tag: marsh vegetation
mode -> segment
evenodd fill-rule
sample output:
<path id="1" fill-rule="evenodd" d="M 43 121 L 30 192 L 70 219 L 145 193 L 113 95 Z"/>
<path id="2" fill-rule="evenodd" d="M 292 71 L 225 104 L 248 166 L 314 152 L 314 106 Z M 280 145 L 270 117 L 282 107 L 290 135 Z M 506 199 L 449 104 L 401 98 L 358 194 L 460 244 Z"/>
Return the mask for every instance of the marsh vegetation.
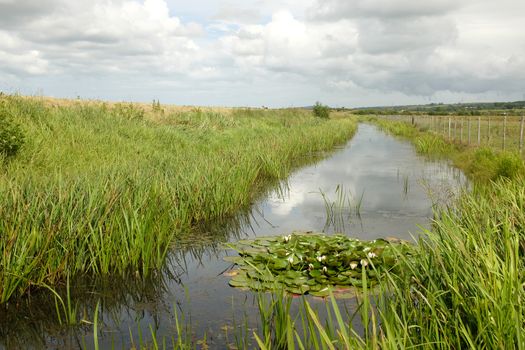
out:
<path id="1" fill-rule="evenodd" d="M 196 109 L 171 113 L 146 112 L 142 107 L 129 104 L 114 104 L 73 102 L 66 105 L 15 96 L 3 96 L 0 100 L 0 114 L 14 120 L 24 134 L 25 143 L 16 156 L 3 161 L 0 173 L 0 303 L 5 304 L 38 289 L 43 290 L 66 282 L 68 276 L 91 275 L 104 276 L 132 274 L 145 277 L 162 264 L 173 239 L 192 234 L 192 227 L 201 222 L 230 216 L 243 207 L 249 206 L 264 182 L 285 177 L 306 155 L 330 149 L 348 139 L 355 132 L 356 122 L 348 120 L 319 120 L 304 112 L 285 110 L 276 111 L 232 110 L 217 111 Z"/>
<path id="2" fill-rule="evenodd" d="M 58 335 L 66 329 L 82 329 L 90 337 L 77 339 L 65 346 L 96 348 L 113 343 L 103 341 L 103 331 L 112 316 L 118 323 L 123 305 L 133 299 L 135 307 L 150 303 L 156 307 L 168 284 L 181 278 L 169 265 L 181 263 L 170 252 L 176 247 L 200 260 L 204 254 L 197 241 L 223 252 L 220 244 L 238 236 L 207 237 L 207 225 L 240 226 L 238 214 L 250 208 L 264 189 L 291 174 L 297 166 L 307 164 L 353 136 L 359 119 L 341 114 L 324 120 L 302 110 L 272 110 L 171 108 L 159 105 L 113 104 L 96 102 L 43 100 L 16 96 L 0 97 L 0 132 L 15 135 L 16 145 L 0 156 L 0 291 L 2 338 L 12 339 L 15 330 L 30 329 L 27 315 L 51 324 L 45 332 Z M 236 348 L 286 349 L 397 348 L 524 348 L 524 291 L 525 167 L 519 153 L 488 143 L 485 147 L 453 141 L 430 127 L 371 117 L 360 119 L 413 143 L 415 150 L 428 158 L 449 160 L 468 175 L 473 185 L 453 202 L 434 208 L 433 221 L 420 232 L 412 246 L 390 244 L 382 239 L 365 243 L 334 235 L 290 235 L 285 230 L 276 237 L 231 243 L 244 254 L 235 260 L 245 269 L 234 278 L 238 287 L 259 286 L 251 309 L 259 319 L 254 325 L 249 317 L 235 318 L 221 343 Z M 208 334 L 195 336 L 190 319 L 178 302 L 172 306 L 173 325 L 170 336 L 157 334 L 159 320 L 153 316 L 154 325 L 129 327 L 129 346 L 144 348 L 208 348 L 213 341 Z M 364 217 L 378 208 L 369 206 L 373 194 L 353 190 L 351 199 L 337 182 L 334 200 L 318 187 L 316 194 L 326 215 L 320 222 L 340 221 L 346 211 Z M 397 201 L 403 203 L 416 187 L 414 182 L 397 168 Z M 35 345 L 18 340 L 39 336 L 31 333 L 14 338 L 6 346 L 22 347 Z M 345 290 L 351 304 L 340 302 L 336 285 Z M 322 300 L 290 295 L 307 293 L 326 297 Z M 121 284 L 122 295 L 106 293 Z M 391 185 L 378 186 L 384 196 Z M 260 255 L 261 250 L 271 251 L 270 258 Z"/>

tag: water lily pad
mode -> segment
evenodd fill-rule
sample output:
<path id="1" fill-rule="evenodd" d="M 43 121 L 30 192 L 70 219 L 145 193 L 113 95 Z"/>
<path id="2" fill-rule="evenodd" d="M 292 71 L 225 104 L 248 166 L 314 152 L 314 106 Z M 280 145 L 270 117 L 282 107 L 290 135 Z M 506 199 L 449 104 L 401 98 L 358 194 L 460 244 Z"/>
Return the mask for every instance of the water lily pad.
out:
<path id="1" fill-rule="evenodd" d="M 230 283 L 231 287 L 248 288 L 255 290 L 271 290 L 282 289 L 292 294 L 310 294 L 316 296 L 324 297 L 328 295 L 330 288 L 335 288 L 337 297 L 355 296 L 355 291 L 362 286 L 362 277 L 364 271 L 368 280 L 366 285 L 371 286 L 386 271 L 396 271 L 400 255 L 409 256 L 413 250 L 410 245 L 401 241 L 392 242 L 382 239 L 370 241 L 362 241 L 341 235 L 330 235 L 306 233 L 295 233 L 282 237 L 262 237 L 252 240 L 244 240 L 227 245 L 239 253 L 237 257 L 228 256 L 224 259 L 236 263 L 240 272 L 232 277 Z"/>

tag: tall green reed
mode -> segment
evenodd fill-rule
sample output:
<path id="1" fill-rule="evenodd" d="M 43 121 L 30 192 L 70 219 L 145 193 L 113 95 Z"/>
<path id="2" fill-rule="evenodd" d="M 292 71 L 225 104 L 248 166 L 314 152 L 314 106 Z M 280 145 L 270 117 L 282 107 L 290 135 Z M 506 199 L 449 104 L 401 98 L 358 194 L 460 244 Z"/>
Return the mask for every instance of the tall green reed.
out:
<path id="1" fill-rule="evenodd" d="M 150 116 L 138 107 L 79 102 L 64 106 L 50 106 L 41 101 L 14 96 L 2 96 L 0 108 L 8 111 L 22 128 L 27 140 L 23 149 L 14 159 L 0 167 L 0 303 L 5 303 L 43 285 L 55 286 L 65 282 L 66 276 L 128 274 L 147 275 L 162 265 L 170 245 L 175 239 L 196 234 L 192 229 L 203 222 L 228 217 L 250 204 L 269 180 L 283 178 L 307 156 L 328 150 L 350 138 L 356 127 L 355 122 L 347 120 L 319 121 L 302 111 L 251 111 L 239 110 L 230 114 L 198 110 Z"/>

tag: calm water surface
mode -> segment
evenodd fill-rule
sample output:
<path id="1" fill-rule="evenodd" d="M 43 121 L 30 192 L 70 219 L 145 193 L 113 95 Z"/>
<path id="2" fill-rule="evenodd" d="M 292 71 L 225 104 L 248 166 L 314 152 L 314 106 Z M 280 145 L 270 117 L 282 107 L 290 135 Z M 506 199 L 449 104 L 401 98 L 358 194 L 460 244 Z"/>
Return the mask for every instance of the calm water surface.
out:
<path id="1" fill-rule="evenodd" d="M 131 329 L 137 341 L 139 329 L 143 332 L 143 339 L 150 339 L 150 326 L 159 336 L 175 334 L 175 315 L 192 325 L 195 339 L 200 339 L 204 331 L 210 348 L 223 348 L 234 341 L 235 325 L 246 322 L 251 328 L 256 326 L 257 316 L 252 293 L 235 290 L 228 286 L 228 278 L 221 274 L 232 266 L 222 259 L 228 253 L 220 246 L 224 241 L 254 236 L 287 234 L 295 230 L 333 233 L 338 232 L 362 239 L 372 239 L 380 237 L 395 237 L 410 240 L 423 229 L 429 228 L 432 215 L 432 206 L 448 204 L 459 188 L 466 186 L 466 180 L 462 173 L 443 162 L 428 161 L 417 155 L 409 143 L 386 135 L 373 126 L 362 123 L 353 139 L 327 159 L 297 171 L 277 189 L 255 204 L 250 211 L 227 223 L 208 229 L 207 240 L 200 244 L 173 248 L 163 273 L 142 284 L 123 281 L 112 281 L 90 293 L 79 292 L 79 310 L 86 310 L 89 320 L 97 300 L 101 299 L 101 347 L 128 348 L 132 345 L 129 334 Z M 44 305 L 33 306 L 30 314 L 6 317 L 0 325 L 0 348 L 34 347 L 63 348 L 93 347 L 92 325 L 86 324 L 66 330 L 58 324 L 54 311 L 54 300 Z M 337 197 L 345 199 L 342 204 Z"/>

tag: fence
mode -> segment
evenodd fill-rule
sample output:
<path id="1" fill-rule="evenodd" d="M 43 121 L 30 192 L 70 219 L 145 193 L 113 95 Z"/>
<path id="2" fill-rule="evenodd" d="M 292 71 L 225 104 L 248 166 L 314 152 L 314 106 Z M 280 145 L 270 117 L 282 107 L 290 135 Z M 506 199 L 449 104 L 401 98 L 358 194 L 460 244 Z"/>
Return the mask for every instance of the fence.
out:
<path id="1" fill-rule="evenodd" d="M 421 115 L 415 116 L 393 115 L 384 117 L 388 119 L 398 120 L 414 124 L 422 130 L 427 130 L 441 135 L 450 141 L 457 142 L 467 145 L 486 146 L 498 148 L 509 151 L 516 151 L 523 155 L 525 151 L 524 138 L 525 116 L 439 116 Z"/>

